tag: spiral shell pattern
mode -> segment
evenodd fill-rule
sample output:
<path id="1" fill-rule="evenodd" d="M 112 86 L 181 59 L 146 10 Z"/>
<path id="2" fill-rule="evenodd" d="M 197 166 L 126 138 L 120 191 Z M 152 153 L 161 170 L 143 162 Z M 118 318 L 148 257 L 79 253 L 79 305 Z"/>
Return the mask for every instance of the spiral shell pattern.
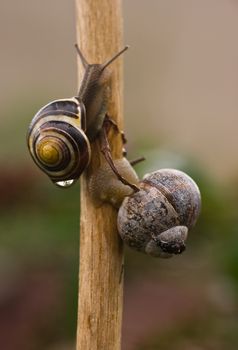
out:
<path id="1" fill-rule="evenodd" d="M 175 169 L 161 169 L 144 176 L 142 183 L 153 187 L 157 188 L 160 192 L 170 203 L 176 211 L 178 215 L 179 219 L 181 225 L 184 225 L 190 228 L 194 226 L 199 215 L 201 208 L 201 195 L 198 186 L 190 176 L 183 172 Z"/>
<path id="2" fill-rule="evenodd" d="M 85 114 L 84 105 L 75 98 L 69 99 L 57 100 L 50 103 L 43 107 L 35 116 L 30 124 L 27 137 L 29 150 L 32 157 L 35 162 L 50 178 L 54 182 L 71 180 L 78 178 L 87 166 L 90 160 L 91 153 L 90 146 L 88 139 L 84 132 L 85 124 Z"/>

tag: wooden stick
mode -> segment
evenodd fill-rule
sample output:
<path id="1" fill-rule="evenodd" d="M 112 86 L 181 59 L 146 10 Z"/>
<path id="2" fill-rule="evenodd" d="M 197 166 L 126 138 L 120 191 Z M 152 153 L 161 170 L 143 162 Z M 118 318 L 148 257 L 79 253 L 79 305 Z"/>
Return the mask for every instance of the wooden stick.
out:
<path id="1" fill-rule="evenodd" d="M 103 161 L 98 142 L 92 144 L 92 162 L 86 173 L 81 180 L 81 208 L 80 231 L 80 251 L 79 284 L 78 323 L 77 332 L 77 350 L 119 350 L 121 346 L 122 295 L 123 291 L 123 247 L 116 228 L 116 211 L 108 204 L 96 209 L 89 195 L 87 185 L 88 178 Z M 76 0 L 77 40 L 79 46 L 89 63 L 100 63 L 104 62 L 117 52 L 123 48 L 121 0 Z M 117 123 L 120 128 L 122 127 L 122 58 L 118 58 L 111 66 L 112 74 L 108 113 Z M 109 139 L 112 150 L 113 157 L 121 157 L 122 142 L 119 134 L 113 137 L 113 141 Z M 81 81 L 84 68 L 79 62 L 79 84 Z"/>

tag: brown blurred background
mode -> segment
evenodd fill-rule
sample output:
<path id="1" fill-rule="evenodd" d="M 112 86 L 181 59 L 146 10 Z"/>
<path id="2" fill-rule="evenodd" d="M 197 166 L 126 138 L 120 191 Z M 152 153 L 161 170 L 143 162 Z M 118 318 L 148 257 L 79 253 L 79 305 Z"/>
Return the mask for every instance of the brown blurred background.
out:
<path id="1" fill-rule="evenodd" d="M 124 57 L 125 77 L 125 124 L 130 159 L 143 153 L 148 160 L 137 169 L 141 176 L 150 170 L 165 167 L 176 167 L 188 172 L 200 184 L 203 200 L 203 211 L 197 226 L 190 236 L 187 252 L 179 257 L 164 261 L 154 259 L 126 250 L 126 275 L 123 350 L 181 349 L 185 350 L 216 349 L 237 349 L 238 271 L 238 220 L 237 216 L 238 182 L 237 138 L 238 82 L 238 3 L 233 0 L 164 0 L 132 1 L 124 0 L 123 5 L 124 15 L 125 43 L 131 45 Z M 74 2 L 52 0 L 39 2 L 26 0 L 14 3 L 2 0 L 0 6 L 1 78 L 0 111 L 1 166 L 0 177 L 0 348 L 6 350 L 73 349 L 76 325 L 79 191 L 78 185 L 66 191 L 54 187 L 32 162 L 26 149 L 25 134 L 31 118 L 40 107 L 53 99 L 74 95 L 77 88 L 76 70 Z"/>

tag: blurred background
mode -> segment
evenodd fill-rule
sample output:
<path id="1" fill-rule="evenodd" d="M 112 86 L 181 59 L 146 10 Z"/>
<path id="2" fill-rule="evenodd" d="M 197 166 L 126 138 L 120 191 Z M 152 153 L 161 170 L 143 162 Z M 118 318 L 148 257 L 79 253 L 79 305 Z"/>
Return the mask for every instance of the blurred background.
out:
<path id="1" fill-rule="evenodd" d="M 237 349 L 238 335 L 238 163 L 237 155 L 238 101 L 238 3 L 234 0 L 135 0 L 124 0 L 123 5 L 124 15 L 125 43 L 131 47 L 124 57 L 125 77 L 125 128 L 128 140 L 128 158 L 145 155 L 148 160 L 136 168 L 140 176 L 152 170 L 165 167 L 174 167 L 186 171 L 200 186 L 203 203 L 202 213 L 196 227 L 189 237 L 187 251 L 182 255 L 169 260 L 160 260 L 126 249 L 125 294 L 124 301 L 123 350 L 206 350 Z M 0 185 L 0 348 L 4 350 L 74 350 L 77 308 L 79 224 L 79 185 L 65 191 L 53 186 L 45 175 L 38 170 L 31 160 L 26 147 L 25 136 L 30 119 L 40 107 L 53 99 L 75 95 L 76 90 L 75 15 L 73 1 L 31 1 L 11 2 L 2 0 L 0 6 L 1 76 L 0 111 L 0 158 L 1 162 Z"/>

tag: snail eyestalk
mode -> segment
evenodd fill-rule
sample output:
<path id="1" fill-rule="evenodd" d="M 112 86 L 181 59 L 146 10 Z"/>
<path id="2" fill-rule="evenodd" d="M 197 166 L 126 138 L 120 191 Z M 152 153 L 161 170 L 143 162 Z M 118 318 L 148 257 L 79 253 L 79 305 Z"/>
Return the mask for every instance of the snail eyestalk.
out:
<path id="1" fill-rule="evenodd" d="M 89 64 L 83 55 L 80 49 L 79 48 L 78 44 L 76 42 L 75 47 L 80 58 L 84 68 L 86 69 Z"/>
<path id="2" fill-rule="evenodd" d="M 142 157 L 137 158 L 131 161 L 130 162 L 131 165 L 134 166 L 143 161 L 145 161 L 146 158 L 142 156 Z"/>
<path id="3" fill-rule="evenodd" d="M 108 131 L 109 133 L 110 127 L 115 124 L 112 124 L 110 118 L 105 118 L 102 129 L 100 132 L 99 137 L 101 151 L 112 170 L 118 179 L 120 181 L 125 185 L 131 187 L 134 192 L 138 192 L 140 190 L 138 186 L 129 182 L 120 174 L 113 161 L 111 153 L 111 149 L 108 140 L 107 135 Z"/>
<path id="4" fill-rule="evenodd" d="M 126 46 L 120 51 L 116 54 L 110 59 L 105 63 L 102 66 L 102 70 L 103 70 L 108 66 L 121 55 L 127 50 L 129 49 L 129 46 L 128 45 Z"/>

